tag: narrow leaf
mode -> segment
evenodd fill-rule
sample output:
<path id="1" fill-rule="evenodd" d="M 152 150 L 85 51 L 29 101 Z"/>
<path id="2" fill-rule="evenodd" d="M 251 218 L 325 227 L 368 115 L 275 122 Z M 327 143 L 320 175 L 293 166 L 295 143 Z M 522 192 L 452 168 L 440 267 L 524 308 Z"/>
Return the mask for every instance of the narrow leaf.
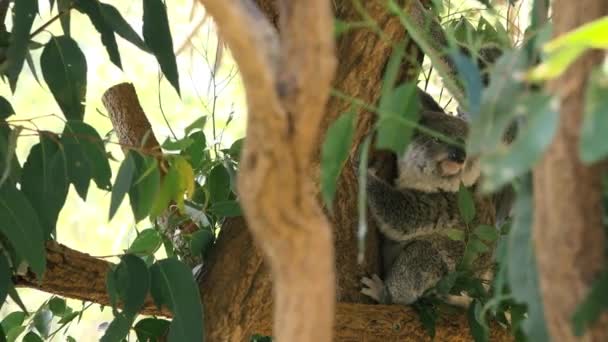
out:
<path id="1" fill-rule="evenodd" d="M 608 154 L 608 144 L 605 143 L 605 133 L 608 128 L 608 99 L 608 75 L 601 70 L 597 70 L 591 73 L 587 86 L 585 100 L 584 118 L 582 126 L 579 150 L 581 160 L 586 163 L 593 163 L 605 158 Z"/>
<path id="2" fill-rule="evenodd" d="M 132 155 L 132 152 L 128 152 L 127 155 L 121 164 L 112 189 L 110 206 L 109 219 L 110 221 L 112 219 L 119 207 L 124 197 L 127 193 L 131 187 L 136 166 L 134 159 Z"/>
<path id="3" fill-rule="evenodd" d="M 158 341 L 160 337 L 164 336 L 169 328 L 171 322 L 163 319 L 151 318 L 144 318 L 137 323 L 134 327 L 135 332 L 139 341 Z"/>
<path id="4" fill-rule="evenodd" d="M 146 44 L 155 56 L 164 75 L 174 88 L 180 94 L 178 70 L 173 45 L 165 4 L 162 0 L 143 0 L 143 36 Z"/>
<path id="5" fill-rule="evenodd" d="M 213 244 L 215 240 L 215 236 L 210 229 L 201 229 L 192 234 L 191 245 L 191 251 L 193 255 L 205 255 Z"/>
<path id="6" fill-rule="evenodd" d="M 150 287 L 150 277 L 147 266 L 142 259 L 130 254 L 126 254 L 121 259 L 121 263 L 115 268 L 114 274 L 116 287 L 119 297 L 123 304 L 123 312 L 129 316 L 133 316 L 139 311 L 143 304 L 146 296 Z"/>
<path id="7" fill-rule="evenodd" d="M 10 186 L 5 185 L 0 190 L 0 231 L 6 237 L 17 252 L 20 255 L 28 262 L 31 269 L 41 279 L 46 267 L 45 249 L 43 235 L 43 230 L 39 221 L 38 216 L 27 199 L 22 192 Z"/>
<path id="8" fill-rule="evenodd" d="M 348 157 L 354 132 L 354 123 L 356 115 L 355 110 L 344 113 L 329 126 L 321 151 L 321 191 L 324 202 L 327 208 L 333 208 L 333 203 L 337 182 L 343 166 Z"/>
<path id="9" fill-rule="evenodd" d="M 159 232 L 154 229 L 150 228 L 142 231 L 139 234 L 128 248 L 127 252 L 138 255 L 151 255 L 155 253 L 160 247 L 162 243 L 162 239 Z"/>
<path id="10" fill-rule="evenodd" d="M 160 188 L 160 172 L 158 168 L 158 162 L 155 158 L 141 155 L 135 152 L 132 152 L 134 163 L 135 161 L 135 169 L 133 177 L 133 181 L 129 193 L 130 202 L 135 220 L 138 222 L 148 216 L 153 205 Z"/>
<path id="11" fill-rule="evenodd" d="M 476 213 L 474 200 L 472 195 L 470 191 L 461 183 L 458 193 L 457 198 L 458 202 L 459 212 L 463 220 L 466 224 L 470 224 L 474 218 Z"/>
<path id="12" fill-rule="evenodd" d="M 80 12 L 87 15 L 95 28 L 101 34 L 101 40 L 107 51 L 111 61 L 119 68 L 122 69 L 121 61 L 117 43 L 114 34 L 114 32 L 111 26 L 106 20 L 101 9 L 101 3 L 96 0 L 74 0 L 74 8 Z"/>
<path id="13" fill-rule="evenodd" d="M 148 48 L 144 42 L 129 24 L 122 16 L 118 10 L 114 6 L 104 3 L 100 3 L 101 12 L 107 23 L 113 30 L 117 34 L 137 47 L 143 51 L 149 52 Z"/>
<path id="14" fill-rule="evenodd" d="M 9 288 L 12 286 L 11 274 L 12 274 L 8 261 L 5 255 L 0 255 L 0 307 L 2 307 L 7 297 Z"/>
<path id="15" fill-rule="evenodd" d="M 389 149 L 400 155 L 404 152 L 413 133 L 413 130 L 418 121 L 420 104 L 418 98 L 417 86 L 413 82 L 401 85 L 386 94 L 381 100 L 379 110 L 380 112 L 377 127 L 378 136 L 376 142 L 377 147 L 383 149 Z"/>
<path id="16" fill-rule="evenodd" d="M 18 77 L 21 72 L 28 49 L 28 45 L 30 40 L 30 32 L 36 15 L 38 11 L 38 4 L 37 0 L 20 0 L 14 2 L 13 11 L 13 25 L 11 34 L 10 43 L 6 52 L 6 59 L 8 63 L 6 71 L 9 81 L 11 91 L 15 93 Z"/>
<path id="17" fill-rule="evenodd" d="M 222 164 L 219 164 L 210 171 L 208 178 L 207 176 L 206 184 L 209 190 L 210 200 L 212 203 L 219 202 L 227 200 L 230 193 L 231 193 L 230 184 L 230 176 L 227 170 Z"/>
<path id="18" fill-rule="evenodd" d="M 198 287 L 193 278 L 191 271 L 186 265 L 174 258 L 171 258 L 159 261 L 151 267 L 152 282 L 160 287 L 162 295 L 162 300 L 169 308 L 173 314 L 173 319 L 170 326 L 169 337 L 169 341 L 202 341 L 204 328 L 201 322 L 203 315 Z"/>
<path id="19" fill-rule="evenodd" d="M 84 103 L 86 95 L 87 79 L 87 66 L 85 57 L 75 41 L 66 36 L 61 36 L 57 37 L 52 37 L 45 46 L 40 60 L 43 77 L 55 99 L 68 120 L 82 120 L 84 116 Z"/>
<path id="20" fill-rule="evenodd" d="M 213 203 L 209 209 L 212 213 L 220 217 L 234 217 L 242 215 L 242 210 L 238 201 L 222 201 Z"/>

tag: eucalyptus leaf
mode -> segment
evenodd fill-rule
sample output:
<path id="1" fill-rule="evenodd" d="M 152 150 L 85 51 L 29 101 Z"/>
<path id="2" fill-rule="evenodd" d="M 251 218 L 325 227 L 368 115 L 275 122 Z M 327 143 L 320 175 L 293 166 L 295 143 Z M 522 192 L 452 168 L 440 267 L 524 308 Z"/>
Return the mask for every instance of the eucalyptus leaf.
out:
<path id="1" fill-rule="evenodd" d="M 87 15 L 95 28 L 101 34 L 101 40 L 107 51 L 111 61 L 114 64 L 119 68 L 122 69 L 121 59 L 113 28 L 106 20 L 106 18 L 103 14 L 101 4 L 98 0 L 74 0 L 73 5 L 75 9 L 82 13 Z"/>
<path id="2" fill-rule="evenodd" d="M 327 208 L 332 209 L 338 178 L 341 172 L 342 168 L 348 157 L 353 137 L 356 113 L 354 110 L 341 114 L 329 127 L 321 150 L 321 191 L 324 202 Z"/>
<path id="3" fill-rule="evenodd" d="M 172 86 L 174 87 L 178 94 L 180 94 L 179 77 L 170 28 L 165 5 L 162 0 L 143 0 L 143 36 L 146 44 L 155 56 L 163 73 Z"/>
<path id="4" fill-rule="evenodd" d="M 20 191 L 12 187 L 5 184 L 0 190 L 0 232 L 6 237 L 17 252 L 20 255 L 28 262 L 30 267 L 40 280 L 46 268 L 45 247 L 43 238 L 44 234 L 37 214 L 24 194 Z"/>
<path id="5" fill-rule="evenodd" d="M 135 163 L 135 170 L 132 183 L 129 192 L 130 203 L 136 223 L 148 216 L 153 205 L 158 192 L 160 191 L 160 171 L 158 167 L 158 161 L 153 157 L 147 156 L 132 152 L 133 159 Z"/>
<path id="6" fill-rule="evenodd" d="M 58 138 L 48 131 L 40 135 L 40 143 L 33 146 L 23 167 L 21 179 L 21 189 L 30 202 L 32 206 L 39 215 L 40 221 L 44 231 L 44 238 L 46 239 L 55 233 L 56 222 L 60 211 L 66 201 L 68 190 L 68 179 L 66 167 L 66 161 L 63 151 L 56 142 Z"/>
<path id="7" fill-rule="evenodd" d="M 151 267 L 151 273 L 154 293 L 162 298 L 162 303 L 166 304 L 173 314 L 173 319 L 170 326 L 169 337 L 169 341 L 203 341 L 204 324 L 202 323 L 203 315 L 198 287 L 188 266 L 174 258 L 170 258 L 159 261 Z"/>
<path id="8" fill-rule="evenodd" d="M 18 77 L 21 72 L 25 58 L 28 51 L 28 45 L 30 41 L 30 32 L 36 15 L 38 11 L 38 0 L 20 0 L 14 2 L 13 10 L 13 24 L 11 34 L 10 43 L 6 52 L 6 57 L 8 64 L 5 71 L 8 77 L 11 91 L 15 93 Z"/>
<path id="9" fill-rule="evenodd" d="M 377 124 L 377 130 L 376 147 L 383 149 L 389 149 L 399 155 L 403 154 L 413 134 L 414 128 L 417 124 L 419 117 L 419 112 L 420 106 L 418 98 L 418 89 L 414 82 L 410 82 L 399 86 L 392 90 L 387 92 L 380 101 L 379 112 L 379 120 Z"/>
<path id="10" fill-rule="evenodd" d="M 119 207 L 124 197 L 127 193 L 131 187 L 136 166 L 132 152 L 128 152 L 125 158 L 121 164 L 112 189 L 109 216 L 109 220 L 111 220 L 115 214 Z"/>
<path id="11" fill-rule="evenodd" d="M 476 212 L 475 208 L 475 204 L 473 196 L 469 190 L 461 183 L 457 196 L 457 201 L 460 215 L 463 220 L 466 224 L 470 224 L 473 220 L 475 216 Z"/>
<path id="12" fill-rule="evenodd" d="M 229 200 L 227 201 L 222 201 L 213 203 L 209 209 L 212 213 L 220 217 L 234 217 L 242 215 L 242 210 L 238 202 L 234 200 Z"/>
<path id="13" fill-rule="evenodd" d="M 42 342 L 44 341 L 40 336 L 35 333 L 30 331 L 24 336 L 22 341 L 25 342 Z"/>
<path id="14" fill-rule="evenodd" d="M 7 297 L 9 288 L 12 286 L 12 281 L 11 276 L 12 272 L 10 268 L 9 262 L 5 255 L 1 254 L 0 257 L 0 307 L 2 307 Z"/>
<path id="15" fill-rule="evenodd" d="M 62 298 L 56 297 L 54 297 L 49 300 L 48 306 L 52 313 L 56 316 L 57 316 L 61 317 L 66 311 L 67 306 L 66 304 L 66 300 Z"/>
<path id="16" fill-rule="evenodd" d="M 67 36 L 53 36 L 45 46 L 42 53 L 40 61 L 43 77 L 55 99 L 68 120 L 82 120 L 84 116 L 84 104 L 86 96 L 87 80 L 87 69 L 86 58 L 75 41 Z"/>
<path id="17" fill-rule="evenodd" d="M 134 327 L 135 332 L 139 341 L 143 342 L 152 341 L 158 341 L 166 333 L 169 328 L 171 322 L 167 320 L 155 318 L 144 318 L 137 322 Z"/>
<path id="18" fill-rule="evenodd" d="M 67 171 L 70 182 L 74 185 L 81 198 L 85 201 L 87 194 L 90 180 L 93 179 L 99 188 L 103 190 L 111 190 L 111 171 L 107 155 L 101 138 L 95 129 L 82 121 L 74 120 L 68 120 L 61 138 L 66 156 L 67 164 Z"/>
<path id="19" fill-rule="evenodd" d="M 213 244 L 215 240 L 215 236 L 210 229 L 203 229 L 195 231 L 192 235 L 190 246 L 191 246 L 191 251 L 193 255 L 206 255 L 209 249 Z"/>
<path id="20" fill-rule="evenodd" d="M 100 9 L 103 16 L 106 22 L 113 30 L 117 34 L 137 47 L 142 51 L 149 52 L 149 50 L 145 43 L 114 6 L 104 3 L 100 3 Z"/>
<path id="21" fill-rule="evenodd" d="M 162 244 L 162 239 L 159 232 L 155 229 L 149 228 L 141 231 L 129 247 L 127 251 L 129 253 L 140 255 L 152 255 L 159 249 Z"/>
<path id="22" fill-rule="evenodd" d="M 206 181 L 206 185 L 209 191 L 210 199 L 211 203 L 226 201 L 228 197 L 231 192 L 230 185 L 230 176 L 224 165 L 218 164 L 211 170 L 208 176 Z"/>
<path id="23" fill-rule="evenodd" d="M 1 96 L 0 97 L 0 120 L 4 120 L 11 116 L 15 114 L 15 110 L 13 108 L 11 104 L 5 97 Z"/>
<path id="24" fill-rule="evenodd" d="M 593 283 L 589 292 L 581 303 L 577 307 L 572 317 L 572 324 L 575 336 L 582 336 L 587 328 L 588 328 L 596 322 L 602 313 L 608 310 L 608 291 L 605 290 L 608 288 L 608 271 L 603 271 Z"/>
<path id="25" fill-rule="evenodd" d="M 579 151 L 581 160 L 587 164 L 597 162 L 605 158 L 608 154 L 608 144 L 605 143 L 605 133 L 608 128 L 608 99 L 608 75 L 603 70 L 596 70 L 590 74 L 590 78 L 587 83 L 585 98 L 584 117 L 581 132 Z"/>
<path id="26" fill-rule="evenodd" d="M 114 271 L 115 282 L 118 295 L 123 305 L 123 313 L 129 316 L 134 316 L 140 309 L 144 302 L 150 286 L 150 277 L 147 266 L 142 259 L 130 254 L 125 254 L 121 259 L 121 261 Z"/>
<path id="27" fill-rule="evenodd" d="M 100 340 L 102 342 L 122 342 L 125 337 L 127 337 L 133 322 L 133 317 L 121 314 L 117 314 L 109 325 L 104 334 Z"/>

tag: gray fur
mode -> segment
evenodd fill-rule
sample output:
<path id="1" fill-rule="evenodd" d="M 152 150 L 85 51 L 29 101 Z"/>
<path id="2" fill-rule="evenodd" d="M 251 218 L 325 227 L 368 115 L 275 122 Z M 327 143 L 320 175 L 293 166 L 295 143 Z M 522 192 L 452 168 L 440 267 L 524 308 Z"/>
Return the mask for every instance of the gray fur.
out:
<path id="1" fill-rule="evenodd" d="M 393 186 L 376 176 L 372 169 L 368 174 L 367 194 L 369 207 L 383 237 L 381 246 L 385 281 L 376 276 L 361 280 L 365 286 L 362 292 L 382 303 L 411 304 L 436 284 L 445 275 L 454 270 L 464 254 L 465 242 L 451 240 L 444 232 L 448 229 L 464 230 L 465 226 L 460 217 L 457 202 L 457 192 L 461 182 L 468 186 L 473 186 L 479 177 L 479 167 L 476 159 L 467 158 L 460 164 L 462 167 L 458 173 L 442 174 L 442 167 L 452 146 L 418 131 L 414 135 L 404 155 L 398 158 L 398 176 Z M 421 124 L 453 139 L 464 142 L 467 134 L 467 125 L 462 119 L 442 113 L 432 112 L 422 112 Z M 491 220 L 494 212 L 477 214 L 477 220 Z M 480 263 L 481 268 L 487 268 L 490 259 L 487 255 Z"/>

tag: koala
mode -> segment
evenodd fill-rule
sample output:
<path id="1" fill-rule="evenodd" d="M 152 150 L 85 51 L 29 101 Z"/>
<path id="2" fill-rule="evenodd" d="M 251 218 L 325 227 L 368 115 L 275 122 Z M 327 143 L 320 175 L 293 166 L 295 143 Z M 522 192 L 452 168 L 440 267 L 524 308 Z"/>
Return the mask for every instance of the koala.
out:
<path id="1" fill-rule="evenodd" d="M 449 144 L 418 130 L 414 134 L 405 152 L 397 158 L 397 174 L 393 185 L 378 177 L 372 167 L 368 172 L 367 194 L 368 205 L 382 235 L 381 248 L 384 281 L 378 276 L 364 277 L 362 293 L 384 304 L 411 304 L 423 295 L 425 291 L 435 286 L 443 276 L 455 270 L 464 253 L 465 242 L 452 240 L 444 233 L 449 229 L 465 230 L 465 225 L 460 216 L 457 201 L 457 193 L 461 183 L 468 187 L 474 186 L 480 175 L 479 161 L 467 155 L 463 145 L 468 131 L 467 123 L 456 116 L 422 109 L 420 124 L 459 142 L 459 146 Z M 480 200 L 480 204 L 476 203 L 477 213 L 474 224 L 481 223 L 492 224 L 496 213 L 493 206 Z M 491 266 L 491 254 L 487 253 L 476 260 L 473 268 L 482 272 Z"/>

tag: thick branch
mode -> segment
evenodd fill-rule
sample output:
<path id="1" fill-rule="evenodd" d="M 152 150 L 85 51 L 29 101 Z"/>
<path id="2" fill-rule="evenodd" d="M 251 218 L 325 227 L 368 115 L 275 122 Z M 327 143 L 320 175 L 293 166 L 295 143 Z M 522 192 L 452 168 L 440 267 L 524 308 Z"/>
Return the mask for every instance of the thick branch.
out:
<path id="1" fill-rule="evenodd" d="M 605 230 L 602 224 L 601 183 L 601 169 L 597 166 L 584 166 L 579 159 L 579 134 L 583 117 L 584 93 L 587 81 L 593 68 L 601 64 L 604 56 L 600 53 L 595 52 L 587 54 L 579 60 L 560 78 L 550 85 L 561 101 L 559 130 L 547 153 L 534 171 L 534 195 L 535 199 L 534 238 L 539 271 L 540 286 L 545 310 L 545 316 L 549 333 L 554 341 L 577 341 L 572 332 L 572 315 L 577 306 L 586 297 L 590 285 L 603 266 L 605 258 Z M 558 36 L 579 26 L 608 13 L 608 2 L 601 0 L 583 0 L 574 2 L 566 0 L 554 0 L 554 35 Z M 587 332 L 585 341 L 608 341 L 608 314 L 606 314 Z"/>
<path id="2" fill-rule="evenodd" d="M 241 160 L 238 188 L 242 206 L 251 232 L 264 253 L 272 271 L 275 289 L 275 324 L 274 335 L 280 341 L 331 341 L 335 288 L 333 245 L 330 227 L 314 195 L 316 189 L 309 171 L 312 159 L 312 146 L 321 121 L 335 62 L 332 51 L 332 18 L 328 1 L 295 1 L 281 5 L 284 40 L 290 40 L 280 51 L 283 57 L 280 69 L 274 48 L 275 36 L 269 36 L 270 25 L 250 1 L 236 2 L 201 0 L 217 24 L 220 32 L 230 47 L 243 76 L 249 111 L 246 143 Z M 296 68 L 312 73 L 316 72 L 318 77 L 300 74 Z M 275 70 L 281 71 L 281 82 L 276 83 Z M 296 61 L 285 61 L 291 57 Z"/>
<path id="3" fill-rule="evenodd" d="M 107 272 L 112 263 L 96 258 L 89 255 L 69 248 L 50 240 L 46 245 L 47 259 L 47 269 L 41 281 L 36 280 L 35 275 L 30 272 L 24 276 L 17 276 L 14 280 L 17 286 L 32 288 L 70 298 L 78 299 L 105 305 L 111 305 L 106 290 L 105 281 Z M 166 308 L 158 309 L 149 296 L 140 313 L 149 315 L 172 316 Z"/>

